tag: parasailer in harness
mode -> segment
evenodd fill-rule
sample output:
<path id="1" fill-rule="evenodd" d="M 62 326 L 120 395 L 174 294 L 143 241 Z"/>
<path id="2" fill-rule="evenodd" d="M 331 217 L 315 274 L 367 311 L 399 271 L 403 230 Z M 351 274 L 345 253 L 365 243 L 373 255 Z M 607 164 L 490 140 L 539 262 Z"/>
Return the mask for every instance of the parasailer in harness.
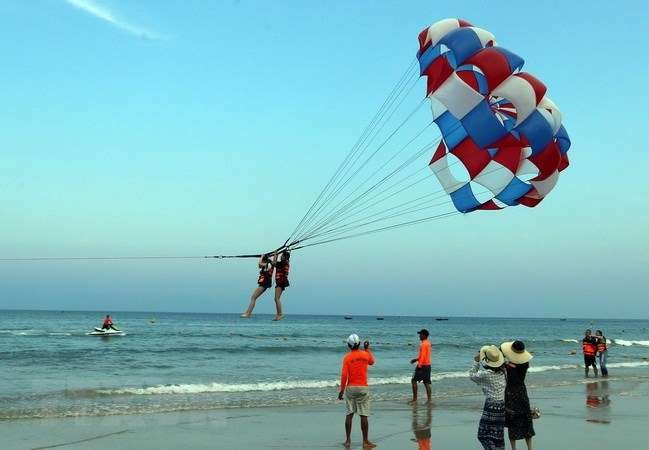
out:
<path id="1" fill-rule="evenodd" d="M 277 261 L 278 254 L 276 252 L 271 263 L 275 268 L 275 291 L 276 315 L 273 320 L 276 321 L 283 319 L 281 297 L 285 289 L 290 286 L 288 277 L 290 269 L 290 252 L 284 249 L 281 253 L 281 259 Z"/>
<path id="2" fill-rule="evenodd" d="M 256 304 L 256 300 L 268 289 L 272 286 L 272 281 L 274 268 L 268 255 L 264 253 L 261 257 L 258 263 L 259 270 L 259 274 L 257 282 L 257 288 L 253 291 L 248 309 L 240 316 L 243 318 L 248 318 L 251 316 Z"/>

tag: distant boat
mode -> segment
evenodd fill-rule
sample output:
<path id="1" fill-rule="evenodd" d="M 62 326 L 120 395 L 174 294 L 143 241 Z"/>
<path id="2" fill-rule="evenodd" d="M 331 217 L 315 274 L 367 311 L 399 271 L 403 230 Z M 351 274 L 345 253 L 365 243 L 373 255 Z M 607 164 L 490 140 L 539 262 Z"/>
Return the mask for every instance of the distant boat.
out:
<path id="1" fill-rule="evenodd" d="M 384 320 L 384 318 L 382 317 L 376 317 L 376 320 Z"/>
<path id="2" fill-rule="evenodd" d="M 350 320 L 354 318 L 350 316 L 349 316 L 344 316 L 345 321 L 346 320 Z"/>
<path id="3" fill-rule="evenodd" d="M 437 318 L 434 320 L 439 321 L 447 321 L 450 319 L 446 318 Z"/>
<path id="4" fill-rule="evenodd" d="M 565 321 L 568 319 L 564 318 L 561 318 L 560 321 Z"/>

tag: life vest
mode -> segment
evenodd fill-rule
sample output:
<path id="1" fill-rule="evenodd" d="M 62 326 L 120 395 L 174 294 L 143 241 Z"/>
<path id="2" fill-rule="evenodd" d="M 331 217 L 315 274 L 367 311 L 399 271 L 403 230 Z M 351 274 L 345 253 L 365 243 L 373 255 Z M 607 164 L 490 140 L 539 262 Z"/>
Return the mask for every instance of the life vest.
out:
<path id="1" fill-rule="evenodd" d="M 286 261 L 281 261 L 276 264 L 275 279 L 276 283 L 284 283 L 288 281 L 288 276 L 290 268 L 289 262 L 285 260 Z"/>
<path id="2" fill-rule="evenodd" d="M 272 279 L 272 274 L 273 270 L 271 265 L 271 268 L 267 270 L 263 268 L 260 269 L 258 280 L 258 284 L 263 285 L 270 283 Z"/>
<path id="3" fill-rule="evenodd" d="M 597 351 L 601 353 L 607 351 L 607 346 L 606 339 L 603 335 L 602 337 L 598 339 L 597 347 Z"/>
<path id="4" fill-rule="evenodd" d="M 111 319 L 108 318 L 104 320 L 103 325 L 106 326 L 111 326 L 113 324 Z"/>
<path id="5" fill-rule="evenodd" d="M 582 340 L 582 344 L 583 354 L 587 356 L 595 356 L 597 352 L 597 346 L 596 342 L 592 339 L 585 338 Z"/>

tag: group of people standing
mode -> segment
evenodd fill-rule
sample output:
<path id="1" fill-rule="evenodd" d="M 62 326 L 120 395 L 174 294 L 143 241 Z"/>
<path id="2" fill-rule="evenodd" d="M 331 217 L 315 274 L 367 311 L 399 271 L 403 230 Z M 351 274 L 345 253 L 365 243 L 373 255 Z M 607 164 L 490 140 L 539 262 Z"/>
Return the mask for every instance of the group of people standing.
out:
<path id="1" fill-rule="evenodd" d="M 594 337 L 591 329 L 586 329 L 584 337 L 582 340 L 582 349 L 584 357 L 584 365 L 585 377 L 589 377 L 589 370 L 592 366 L 595 377 L 599 376 L 596 362 L 597 357 L 599 360 L 602 376 L 608 377 L 607 360 L 608 355 L 607 340 L 602 331 L 597 329 Z"/>
<path id="2" fill-rule="evenodd" d="M 523 341 L 505 342 L 498 347 L 494 345 L 483 346 L 474 358 L 474 363 L 469 372 L 470 379 L 480 386 L 486 398 L 478 430 L 478 439 L 485 450 L 499 450 L 505 448 L 504 433 L 504 428 L 508 427 L 508 435 L 512 450 L 516 450 L 516 441 L 525 439 L 528 450 L 532 450 L 532 438 L 535 434 L 532 421 L 535 413 L 531 408 L 525 384 L 525 379 L 529 366 L 529 361 L 534 357 L 526 350 Z"/>
<path id="3" fill-rule="evenodd" d="M 259 274 L 257 282 L 257 288 L 253 291 L 249 305 L 247 309 L 241 316 L 243 318 L 250 318 L 255 307 L 257 299 L 268 289 L 272 287 L 273 275 L 274 272 L 275 286 L 274 300 L 276 307 L 276 315 L 273 321 L 278 321 L 284 318 L 282 307 L 281 298 L 284 290 L 290 286 L 288 277 L 290 269 L 290 253 L 287 249 L 281 252 L 281 258 L 278 262 L 278 251 L 271 254 L 263 254 L 258 262 Z"/>
<path id="4" fill-rule="evenodd" d="M 469 372 L 470 379 L 480 386 L 486 398 L 478 430 L 478 439 L 485 450 L 499 450 L 505 448 L 504 429 L 507 426 L 511 449 L 516 450 L 516 441 L 525 439 L 528 450 L 532 450 L 532 439 L 535 434 L 532 421 L 536 412 L 531 409 L 525 383 L 525 379 L 529 366 L 529 361 L 534 357 L 526 350 L 523 341 L 504 342 L 500 347 L 492 345 L 483 346 L 474 358 L 474 363 Z M 351 334 L 347 340 L 349 351 L 342 360 L 340 387 L 338 400 L 345 400 L 346 408 L 345 428 L 346 438 L 344 446 L 350 448 L 353 414 L 359 414 L 363 439 L 363 448 L 372 448 L 376 446 L 369 440 L 369 393 L 367 373 L 369 366 L 375 364 L 375 358 L 371 350 L 369 341 L 365 341 L 361 350 L 361 341 L 357 334 Z M 418 332 L 420 343 L 418 356 L 409 362 L 417 364 L 411 381 L 413 397 L 411 403 L 417 403 L 417 383 L 422 382 L 426 388 L 427 400 L 431 403 L 431 360 L 432 346 L 429 340 L 429 330 L 423 329 Z"/>

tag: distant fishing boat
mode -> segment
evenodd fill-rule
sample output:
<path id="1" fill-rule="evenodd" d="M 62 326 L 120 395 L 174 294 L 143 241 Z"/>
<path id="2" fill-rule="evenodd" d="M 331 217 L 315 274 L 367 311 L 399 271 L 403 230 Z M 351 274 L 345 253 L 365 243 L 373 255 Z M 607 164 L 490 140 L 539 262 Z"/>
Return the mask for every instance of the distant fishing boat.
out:
<path id="1" fill-rule="evenodd" d="M 434 320 L 439 321 L 447 321 L 450 319 L 446 318 L 437 318 Z"/>
<path id="2" fill-rule="evenodd" d="M 382 317 L 376 317 L 376 320 L 384 320 L 384 318 Z"/>
<path id="3" fill-rule="evenodd" d="M 349 316 L 344 316 L 345 321 L 346 320 L 350 320 L 354 318 L 350 316 Z"/>

